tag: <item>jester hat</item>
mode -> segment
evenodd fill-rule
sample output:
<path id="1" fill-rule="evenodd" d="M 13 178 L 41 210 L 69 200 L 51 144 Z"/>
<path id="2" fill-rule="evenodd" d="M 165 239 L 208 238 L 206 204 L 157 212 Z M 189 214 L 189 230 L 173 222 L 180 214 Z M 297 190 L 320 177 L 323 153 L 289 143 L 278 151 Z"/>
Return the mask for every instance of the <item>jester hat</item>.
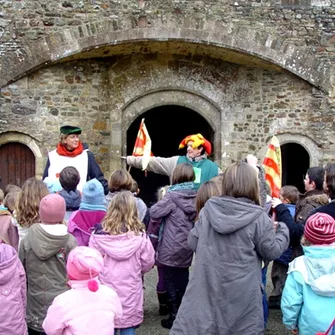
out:
<path id="1" fill-rule="evenodd" d="M 189 135 L 185 137 L 179 145 L 179 149 L 181 149 L 185 147 L 189 141 L 193 141 L 192 148 L 195 149 L 199 147 L 200 146 L 202 146 L 207 154 L 208 155 L 210 155 L 212 151 L 211 144 L 211 143 L 204 138 L 200 133 L 197 134 Z"/>

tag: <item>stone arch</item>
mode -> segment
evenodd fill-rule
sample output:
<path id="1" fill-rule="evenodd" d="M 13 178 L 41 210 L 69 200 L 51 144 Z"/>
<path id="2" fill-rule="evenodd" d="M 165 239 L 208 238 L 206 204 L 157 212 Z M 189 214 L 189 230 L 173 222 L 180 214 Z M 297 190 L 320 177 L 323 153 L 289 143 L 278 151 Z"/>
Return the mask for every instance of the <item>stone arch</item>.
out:
<path id="1" fill-rule="evenodd" d="M 315 166 L 322 165 L 323 156 L 323 152 L 319 147 L 316 142 L 311 139 L 307 136 L 298 134 L 288 133 L 284 133 L 280 134 L 277 134 L 276 137 L 278 138 L 279 142 L 281 145 L 289 143 L 295 143 L 299 144 L 306 150 L 308 154 L 310 159 L 309 164 L 311 166 Z M 266 152 L 267 147 L 259 153 L 259 157 L 264 157 Z"/>
<path id="2" fill-rule="evenodd" d="M 156 91 L 146 92 L 146 94 L 137 97 L 123 106 L 120 120 L 111 121 L 112 137 L 112 148 L 114 148 L 115 160 L 112 157 L 111 166 L 111 171 L 119 165 L 116 160 L 122 152 L 124 156 L 126 153 L 126 142 L 127 130 L 134 120 L 147 111 L 156 107 L 167 105 L 177 105 L 189 108 L 202 116 L 212 128 L 214 135 L 214 161 L 221 167 L 221 121 L 220 112 L 216 105 L 201 95 L 189 91 L 173 89 L 163 89 Z"/>
<path id="3" fill-rule="evenodd" d="M 24 46 L 14 54 L 2 56 L 0 66 L 0 88 L 30 73 L 39 68 L 55 62 L 81 58 L 100 57 L 132 52 L 132 48 L 140 48 L 141 42 L 160 43 L 166 43 L 181 42 L 188 45 L 203 46 L 206 53 L 210 53 L 211 48 L 216 51 L 221 50 L 220 56 L 234 62 L 243 61 L 240 55 L 247 55 L 251 63 L 260 64 L 264 66 L 272 66 L 289 71 L 330 95 L 332 93 L 331 70 L 330 66 L 306 51 L 286 43 L 280 37 L 263 32 L 249 29 L 245 27 L 236 26 L 232 23 L 226 26 L 214 21 L 207 21 L 200 25 L 197 19 L 187 19 L 177 27 L 173 21 L 166 22 L 164 26 L 149 28 L 145 17 L 141 16 L 141 24 L 134 28 L 132 22 L 124 22 L 121 29 L 112 19 L 69 28 L 51 34 Z M 166 52 L 170 48 L 160 48 Z"/>
<path id="4" fill-rule="evenodd" d="M 35 157 L 36 167 L 36 176 L 40 177 L 43 175 L 44 161 L 42 153 L 38 145 L 36 140 L 32 137 L 23 133 L 13 132 L 6 132 L 1 134 L 0 135 L 0 146 L 7 143 L 13 142 L 17 142 L 21 143 L 25 145 L 31 150 Z"/>

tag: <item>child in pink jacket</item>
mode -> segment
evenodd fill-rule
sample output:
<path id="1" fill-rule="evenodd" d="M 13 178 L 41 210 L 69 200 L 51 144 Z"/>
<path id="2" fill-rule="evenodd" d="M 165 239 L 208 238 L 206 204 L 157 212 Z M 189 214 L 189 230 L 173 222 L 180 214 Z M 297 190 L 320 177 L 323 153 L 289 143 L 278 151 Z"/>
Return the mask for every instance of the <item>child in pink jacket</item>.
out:
<path id="1" fill-rule="evenodd" d="M 0 315 L 0 334 L 21 335 L 27 334 L 27 327 L 25 319 L 26 310 L 26 275 L 22 264 L 18 257 L 16 250 L 11 246 L 3 243 L 0 236 Z"/>
<path id="2" fill-rule="evenodd" d="M 68 284 L 72 288 L 56 297 L 49 309 L 46 317 L 43 323 L 43 327 L 47 335 L 90 335 L 94 334 L 105 335 L 110 335 L 114 334 L 114 320 L 120 318 L 122 314 L 122 309 L 120 301 L 115 291 L 104 285 L 99 284 L 98 276 L 103 266 L 103 260 L 101 255 L 97 250 L 84 246 L 79 246 L 72 250 L 69 255 L 67 263 L 67 272 L 70 280 Z"/>
<path id="3" fill-rule="evenodd" d="M 104 266 L 99 276 L 101 282 L 112 288 L 116 291 L 120 298 L 123 310 L 123 317 L 115 321 L 115 328 L 120 330 L 120 334 L 125 335 L 131 335 L 135 334 L 135 328 L 143 322 L 143 288 L 142 275 L 150 270 L 154 264 L 154 250 L 150 241 L 145 232 L 145 226 L 138 218 L 137 209 L 134 197 L 132 193 L 128 191 L 121 191 L 112 198 L 108 211 L 102 222 L 102 226 L 96 228 L 95 232 L 91 235 L 89 246 L 95 248 L 101 252 L 104 258 Z"/>

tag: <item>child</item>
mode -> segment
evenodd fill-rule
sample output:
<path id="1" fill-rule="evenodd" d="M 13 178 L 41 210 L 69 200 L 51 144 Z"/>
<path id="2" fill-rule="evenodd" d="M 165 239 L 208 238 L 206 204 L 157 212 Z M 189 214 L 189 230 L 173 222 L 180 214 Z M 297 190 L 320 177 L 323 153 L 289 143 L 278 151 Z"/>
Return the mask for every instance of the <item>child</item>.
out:
<path id="1" fill-rule="evenodd" d="M 92 179 L 85 184 L 82 191 L 83 192 L 80 206 L 78 211 L 73 212 L 68 222 L 68 231 L 76 238 L 78 246 L 88 246 L 90 236 L 93 229 L 96 224 L 100 224 L 106 213 L 107 209 L 106 207 L 107 203 L 105 199 L 104 189 L 101 183 L 96 179 Z"/>
<path id="2" fill-rule="evenodd" d="M 57 296 L 48 310 L 47 315 L 43 323 L 43 327 L 47 335 L 69 334 L 74 335 L 94 334 L 105 335 L 114 334 L 114 320 L 119 319 L 122 315 L 122 307 L 119 299 L 115 291 L 108 287 L 99 283 L 98 276 L 103 267 L 103 259 L 101 255 L 97 250 L 84 246 L 80 246 L 73 249 L 69 254 L 66 267 L 69 279 L 68 285 L 72 288 L 71 289 Z"/>
<path id="3" fill-rule="evenodd" d="M 200 211 L 204 206 L 208 199 L 209 199 L 213 196 L 219 196 L 221 195 L 222 181 L 223 177 L 222 176 L 219 176 L 212 178 L 212 180 L 206 182 L 201 185 L 197 193 L 196 200 L 196 209 L 199 216 Z M 220 177 L 221 181 L 220 186 L 216 180 L 219 180 Z"/>
<path id="4" fill-rule="evenodd" d="M 0 307 L 0 334 L 22 335 L 27 333 L 27 327 L 25 319 L 26 307 L 26 277 L 25 272 L 16 252 L 13 247 L 4 243 L 3 239 L 0 237 Z"/>
<path id="5" fill-rule="evenodd" d="M 28 326 L 29 335 L 36 334 L 43 334 L 42 323 L 54 298 L 68 289 L 66 282 L 66 262 L 68 254 L 76 245 L 75 239 L 72 235 L 67 233 L 67 228 L 63 222 L 65 211 L 65 202 L 63 198 L 57 194 L 50 194 L 42 198 L 39 207 L 39 216 L 41 221 L 30 226 L 27 233 L 23 238 L 19 250 L 19 256 L 23 264 L 26 271 L 28 285 L 27 300 L 27 312 L 26 319 Z"/>
<path id="6" fill-rule="evenodd" d="M 0 234 L 7 242 L 10 245 L 16 250 L 17 253 L 18 249 L 19 237 L 17 227 L 12 224 L 13 216 L 12 217 L 13 205 L 14 205 L 18 195 L 17 193 L 8 193 L 5 198 L 3 204 L 4 202 L 4 208 L 7 208 L 5 209 L 0 209 Z"/>
<path id="7" fill-rule="evenodd" d="M 5 198 L 7 194 L 13 192 L 21 192 L 21 188 L 19 186 L 12 184 L 7 184 L 4 191 L 4 196 Z"/>
<path id="8" fill-rule="evenodd" d="M 30 178 L 25 181 L 22 187 L 22 189 L 18 197 L 17 205 L 14 213 L 13 214 L 13 224 L 18 227 L 19 239 L 19 244 L 22 239 L 26 234 L 29 227 L 36 223 L 40 222 L 39 213 L 39 206 L 41 199 L 45 196 L 49 194 L 48 188 L 44 182 L 36 179 L 37 178 Z"/>
<path id="9" fill-rule="evenodd" d="M 117 192 L 124 191 L 131 191 L 133 184 L 133 180 L 129 172 L 123 169 L 118 169 L 113 172 L 110 177 L 108 182 L 109 192 L 106 197 L 106 199 L 109 203 L 113 197 Z M 145 203 L 144 203 L 142 199 L 136 196 L 135 198 L 138 214 L 139 219 L 143 222 L 147 211 L 147 207 Z"/>
<path id="10" fill-rule="evenodd" d="M 81 194 L 77 187 L 80 181 L 80 176 L 78 170 L 74 167 L 70 166 L 66 167 L 60 172 L 59 181 L 62 188 L 58 193 L 60 195 L 64 198 L 66 205 L 66 210 L 65 221 L 67 222 L 73 212 L 79 209 L 81 202 Z"/>
<path id="11" fill-rule="evenodd" d="M 154 264 L 154 250 L 149 239 L 145 233 L 145 227 L 138 218 L 135 199 L 131 192 L 127 191 L 122 191 L 115 195 L 112 199 L 107 213 L 100 228 L 97 228 L 91 236 L 89 245 L 94 248 L 100 251 L 104 258 L 104 267 L 99 276 L 102 283 L 110 287 L 116 291 L 121 301 L 123 312 L 123 317 L 115 321 L 115 328 L 120 330 L 120 334 L 124 334 L 131 335 L 135 334 L 135 327 L 139 326 L 143 321 L 143 288 L 142 275 L 150 270 Z"/>
<path id="12" fill-rule="evenodd" d="M 4 205 L 3 203 L 5 195 L 4 197 L 4 193 L 2 189 L 0 189 L 0 211 L 3 210 L 7 210 L 7 209 Z"/>
<path id="13" fill-rule="evenodd" d="M 189 268 L 192 262 L 193 252 L 189 247 L 187 243 L 187 239 L 190 231 L 193 227 L 196 216 L 195 200 L 196 196 L 196 192 L 194 184 L 195 174 L 192 165 L 187 163 L 177 164 L 172 176 L 172 185 L 163 199 L 150 208 L 150 217 L 154 220 L 163 220 L 163 230 L 161 240 L 158 245 L 156 257 L 157 261 L 163 265 L 164 278 L 168 296 L 169 309 L 170 313 L 169 318 L 161 321 L 162 327 L 170 329 L 175 319 L 180 304 L 186 289 L 189 277 Z"/>
<path id="14" fill-rule="evenodd" d="M 159 315 L 166 315 L 169 313 L 168 306 L 168 299 L 167 295 L 165 282 L 164 277 L 164 266 L 156 260 L 155 264 L 157 267 L 158 277 L 158 281 L 156 286 L 156 290 L 159 304 Z M 161 237 L 160 231 L 162 227 L 162 219 L 154 220 L 150 218 L 147 232 L 150 239 L 155 250 L 156 251 L 162 236 Z M 158 201 L 162 200 L 166 193 L 169 187 L 169 185 L 158 188 L 157 194 L 157 199 Z"/>
<path id="15" fill-rule="evenodd" d="M 191 249 L 195 251 L 196 255 L 191 278 L 175 321 L 169 335 L 185 334 L 264 334 L 264 322 L 262 298 L 262 277 L 261 266 L 262 260 L 272 260 L 280 256 L 287 248 L 289 243 L 287 226 L 279 222 L 277 232 L 274 229 L 273 221 L 268 217 L 260 203 L 258 180 L 255 170 L 245 162 L 241 161 L 228 166 L 223 176 L 222 196 L 209 198 L 201 211 L 198 220 L 189 235 L 188 242 Z"/>
<path id="16" fill-rule="evenodd" d="M 308 218 L 305 225 L 304 235 L 302 241 L 304 256 L 297 257 L 294 261 L 290 263 L 288 274 L 282 296 L 281 304 L 281 308 L 283 315 L 283 322 L 288 329 L 297 332 L 301 335 L 313 335 L 319 332 L 325 332 L 334 319 L 335 311 L 335 291 L 334 280 L 335 272 L 334 268 L 335 260 L 335 221 L 330 215 L 323 213 L 316 213 Z"/>
<path id="17" fill-rule="evenodd" d="M 43 181 L 46 185 L 50 194 L 54 193 L 58 193 L 62 188 L 61 184 L 60 183 L 58 178 L 56 178 L 46 177 Z"/>
<path id="18" fill-rule="evenodd" d="M 288 266 L 292 258 L 292 247 L 289 247 L 279 258 L 273 261 L 271 273 L 271 277 L 273 285 L 273 290 L 270 295 L 268 303 L 269 308 L 276 309 L 280 309 L 280 303 L 283 287 L 284 289 L 285 281 L 287 276 Z M 299 197 L 299 190 L 294 186 L 288 185 L 282 187 L 280 191 L 280 199 L 272 199 L 272 205 L 275 209 L 276 204 L 284 204 L 288 209 L 293 220 L 295 213 L 295 205 Z"/>
<path id="19" fill-rule="evenodd" d="M 133 196 L 138 196 L 140 192 L 140 190 L 137 182 L 133 179 L 132 182 L 132 186 L 130 191 L 135 195 Z"/>

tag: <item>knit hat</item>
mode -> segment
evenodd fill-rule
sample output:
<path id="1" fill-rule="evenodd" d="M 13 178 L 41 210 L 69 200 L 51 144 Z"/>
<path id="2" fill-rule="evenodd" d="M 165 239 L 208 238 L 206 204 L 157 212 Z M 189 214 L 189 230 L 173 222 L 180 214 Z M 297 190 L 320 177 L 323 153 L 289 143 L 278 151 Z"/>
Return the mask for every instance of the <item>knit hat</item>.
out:
<path id="1" fill-rule="evenodd" d="M 56 178 L 46 177 L 43 181 L 46 185 L 49 191 L 49 193 L 56 193 L 63 189 L 59 181 L 60 180 Z"/>
<path id="2" fill-rule="evenodd" d="M 64 198 L 57 194 L 49 194 L 41 199 L 39 207 L 39 215 L 42 222 L 42 223 L 49 224 L 56 224 L 61 222 L 64 218 L 66 210 L 66 206 Z"/>
<path id="3" fill-rule="evenodd" d="M 304 234 L 306 239 L 313 244 L 317 245 L 326 244 L 330 244 L 335 242 L 335 221 L 332 216 L 324 213 L 316 213 L 308 218 L 305 225 Z"/>
<path id="4" fill-rule="evenodd" d="M 211 145 L 211 143 L 207 140 L 199 133 L 198 134 L 190 135 L 186 136 L 179 145 L 179 149 L 181 149 L 185 147 L 189 141 L 193 141 L 192 148 L 194 149 L 200 147 L 198 146 L 202 146 L 207 154 L 210 155 L 212 150 Z"/>
<path id="5" fill-rule="evenodd" d="M 107 210 L 107 202 L 105 198 L 104 189 L 101 183 L 95 178 L 89 181 L 83 186 L 82 193 L 82 198 L 80 206 L 80 209 L 87 210 Z"/>
<path id="6" fill-rule="evenodd" d="M 88 280 L 88 288 L 94 292 L 98 290 L 98 282 L 92 279 L 98 276 L 104 265 L 103 259 L 101 253 L 97 250 L 89 247 L 83 246 L 78 246 L 72 250 L 69 254 L 67 262 L 67 269 L 68 277 L 73 280 Z"/>

